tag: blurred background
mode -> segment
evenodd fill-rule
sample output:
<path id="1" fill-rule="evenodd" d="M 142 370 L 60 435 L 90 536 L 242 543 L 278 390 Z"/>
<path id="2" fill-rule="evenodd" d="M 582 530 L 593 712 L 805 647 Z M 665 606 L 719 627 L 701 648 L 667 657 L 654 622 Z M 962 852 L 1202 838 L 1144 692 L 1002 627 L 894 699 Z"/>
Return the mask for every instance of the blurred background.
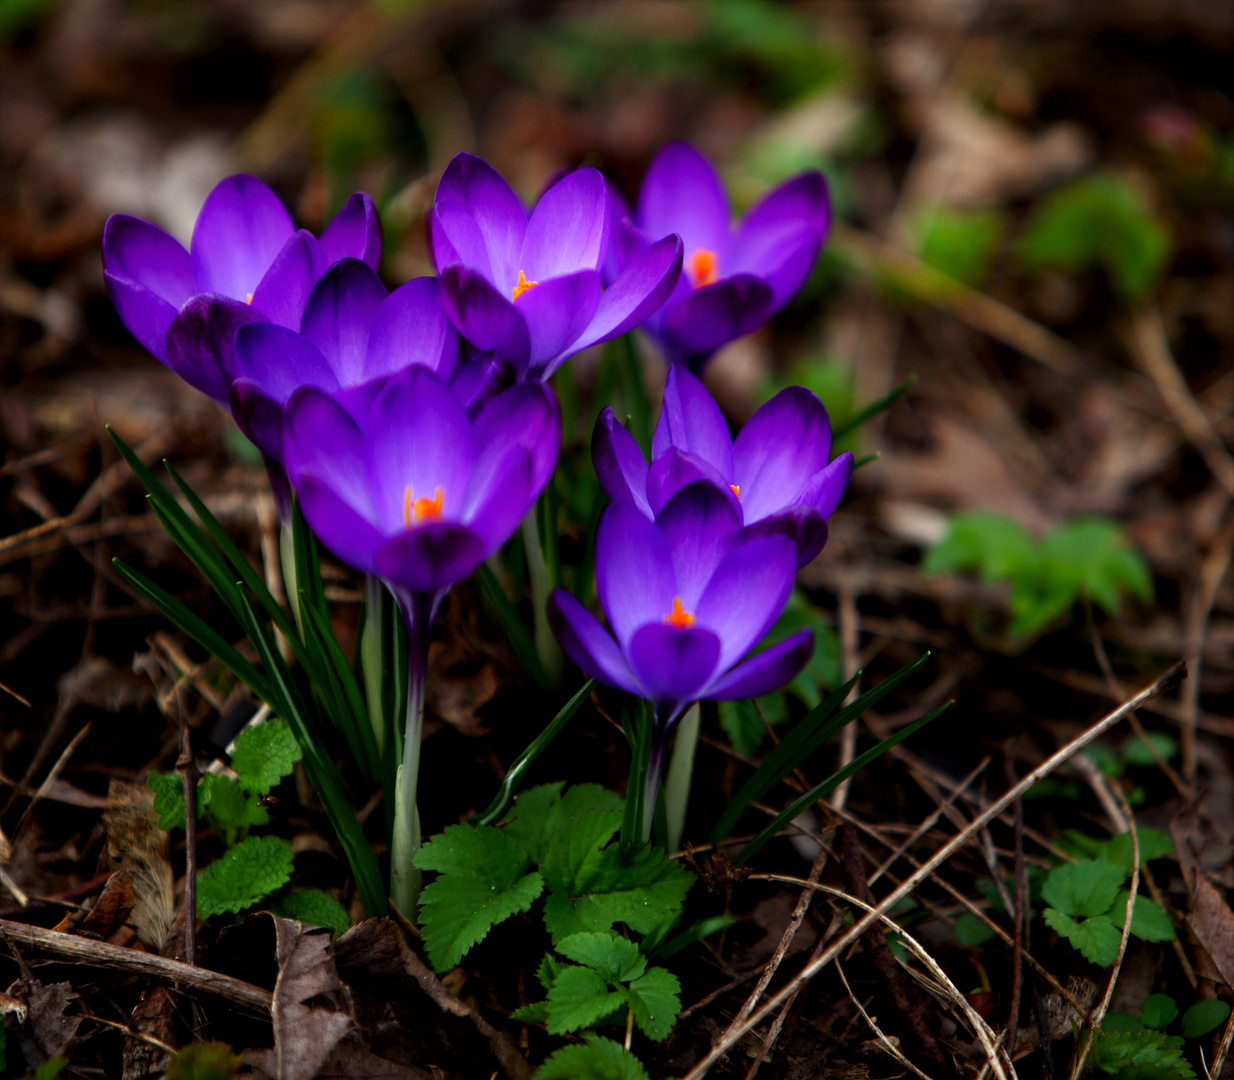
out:
<path id="1" fill-rule="evenodd" d="M 1204 659 L 1179 698 L 1158 703 L 1164 748 L 1217 791 L 1234 790 L 1225 753 L 1194 735 L 1232 733 L 1234 594 L 1229 585 L 1234 418 L 1234 6 L 1202 0 L 603 0 L 555 3 L 508 0 L 0 0 L 0 681 L 28 704 L 1 693 L 0 767 L 29 779 L 57 739 L 28 739 L 28 725 L 64 732 L 68 715 L 135 718 L 153 707 L 151 675 L 191 668 L 173 634 L 134 597 L 108 563 L 120 553 L 190 601 L 206 595 L 159 530 L 102 431 L 111 422 L 148 461 L 170 455 L 233 531 L 272 566 L 277 523 L 259 463 L 224 414 L 144 354 L 123 328 L 104 292 L 98 244 L 106 215 L 123 211 L 157 222 L 186 243 L 203 197 L 222 176 L 249 170 L 273 184 L 302 225 L 317 230 L 356 188 L 376 198 L 385 227 L 383 274 L 390 285 L 430 271 L 422 222 L 444 164 L 461 149 L 485 156 L 529 202 L 562 170 L 591 163 L 632 200 L 651 156 L 669 139 L 690 139 L 721 169 L 737 212 L 799 170 L 822 169 L 832 185 L 836 226 L 809 283 L 768 328 L 723 350 L 706 379 L 735 423 L 787 381 L 814 387 L 839 423 L 915 375 L 912 391 L 848 441 L 865 458 L 821 558 L 802 575 L 827 631 L 830 678 L 883 651 L 912 658 L 927 644 L 941 656 L 921 708 L 962 688 L 961 719 L 979 742 L 1097 714 L 1107 700 L 1177 658 Z M 462 734 L 484 733 L 485 708 L 515 671 L 491 626 L 487 647 L 463 618 L 439 655 L 436 715 Z M 1042 544 L 1080 516 L 1099 515 L 1107 532 L 1060 540 L 1057 563 L 1034 610 L 988 529 L 963 550 L 921 564 L 962 511 L 1006 514 L 1016 544 Z M 113 723 L 91 734 L 80 774 L 143 771 Z M 601 359 L 584 354 L 564 368 L 558 391 L 584 404 Z M 1131 563 L 1084 563 L 1110 536 L 1130 544 Z M 653 407 L 663 382 L 663 363 L 644 342 L 644 376 Z M 340 569 L 331 594 L 354 614 L 360 594 Z M 746 731 L 730 716 L 728 735 L 753 754 L 763 730 Z M 582 410 L 570 436 L 580 458 L 590 431 Z M 167 756 L 176 734 L 170 723 L 147 757 Z"/>

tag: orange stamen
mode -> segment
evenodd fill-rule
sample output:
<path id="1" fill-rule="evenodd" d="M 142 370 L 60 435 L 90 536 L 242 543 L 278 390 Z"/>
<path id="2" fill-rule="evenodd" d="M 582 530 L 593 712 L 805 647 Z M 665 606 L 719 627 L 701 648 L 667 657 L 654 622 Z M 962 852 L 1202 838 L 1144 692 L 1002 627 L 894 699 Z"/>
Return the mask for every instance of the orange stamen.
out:
<path id="1" fill-rule="evenodd" d="M 246 303 L 251 305 L 253 298 L 253 293 L 250 292 L 245 295 L 247 296 Z"/>
<path id="2" fill-rule="evenodd" d="M 523 271 L 520 269 L 517 282 L 513 289 L 513 300 L 516 301 L 527 291 L 539 284 L 537 281 L 531 281 L 527 279 Z"/>
<path id="3" fill-rule="evenodd" d="M 714 283 L 719 278 L 718 259 L 716 252 L 703 248 L 697 248 L 689 257 L 687 261 L 687 272 L 695 289 Z"/>
<path id="4" fill-rule="evenodd" d="M 677 629 L 686 629 L 692 627 L 695 622 L 695 616 L 684 609 L 680 596 L 674 596 L 672 610 L 664 617 L 663 622 Z"/>
<path id="5" fill-rule="evenodd" d="M 433 498 L 423 497 L 414 500 L 412 489 L 409 484 L 405 489 L 403 505 L 403 512 L 405 527 L 410 530 L 414 525 L 427 521 L 435 521 L 441 518 L 443 503 L 443 492 L 441 487 L 436 487 Z"/>
<path id="6" fill-rule="evenodd" d="M 730 488 L 740 503 L 741 499 L 741 492 L 740 485 L 734 484 L 729 484 Z"/>

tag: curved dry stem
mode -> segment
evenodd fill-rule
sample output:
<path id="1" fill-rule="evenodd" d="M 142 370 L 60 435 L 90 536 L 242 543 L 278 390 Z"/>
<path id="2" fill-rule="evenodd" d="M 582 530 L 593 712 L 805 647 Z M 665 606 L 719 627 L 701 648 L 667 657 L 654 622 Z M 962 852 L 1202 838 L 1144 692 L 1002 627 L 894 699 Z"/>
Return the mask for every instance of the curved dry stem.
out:
<path id="1" fill-rule="evenodd" d="M 869 1027 L 874 1033 L 888 1054 L 924 1080 L 933 1080 L 928 1075 L 907 1058 L 899 1048 L 881 1029 L 862 1005 L 852 990 L 843 971 L 842 966 L 837 959 L 835 967 L 852 1001 Z"/>

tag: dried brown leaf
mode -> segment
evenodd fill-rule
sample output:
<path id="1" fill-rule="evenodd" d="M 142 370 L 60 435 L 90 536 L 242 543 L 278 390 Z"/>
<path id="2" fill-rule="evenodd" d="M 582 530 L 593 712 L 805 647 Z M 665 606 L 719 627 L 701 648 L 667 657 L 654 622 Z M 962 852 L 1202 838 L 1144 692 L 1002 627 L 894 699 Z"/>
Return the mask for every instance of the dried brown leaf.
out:
<path id="1" fill-rule="evenodd" d="M 95 903 L 76 928 L 78 933 L 87 934 L 106 940 L 129 919 L 136 902 L 136 896 L 131 876 L 127 870 L 122 869 L 114 872 L 108 880 Z"/>
<path id="2" fill-rule="evenodd" d="M 80 1017 L 65 1014 L 65 1010 L 77 997 L 68 981 L 45 986 L 37 979 L 22 980 L 12 983 L 6 994 L 24 1007 L 26 1011 L 19 1032 L 19 1041 L 26 1064 L 35 1069 L 51 1058 L 64 1055 L 74 1039 L 81 1021 Z M 14 1006 L 12 1011 L 20 1018 L 20 1010 Z"/>
<path id="3" fill-rule="evenodd" d="M 179 1006 L 171 991 L 164 987 L 156 987 L 142 994 L 130 1017 L 128 1027 L 162 1043 L 178 1047 L 182 1034 L 179 1019 Z M 153 1080 L 164 1075 L 171 1055 L 152 1041 L 126 1037 L 124 1046 L 122 1080 Z"/>

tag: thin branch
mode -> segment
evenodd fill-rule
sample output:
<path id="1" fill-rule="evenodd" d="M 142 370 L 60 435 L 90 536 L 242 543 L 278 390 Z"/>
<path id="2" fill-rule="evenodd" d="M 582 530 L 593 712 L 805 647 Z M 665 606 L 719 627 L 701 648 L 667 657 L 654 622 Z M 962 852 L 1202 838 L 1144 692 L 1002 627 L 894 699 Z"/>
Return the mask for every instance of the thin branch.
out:
<path id="1" fill-rule="evenodd" d="M 746 1031 L 766 1021 L 792 994 L 857 941 L 885 912 L 914 891 L 946 861 L 1006 810 L 1013 802 L 1124 718 L 1126 714 L 1156 696 L 1178 685 L 1186 674 L 1186 665 L 1177 663 L 1147 687 L 1115 709 L 1033 769 L 1017 784 L 992 803 L 961 832 L 945 844 L 913 874 L 881 901 L 877 908 L 860 919 L 816 960 L 812 961 L 792 980 L 750 1017 L 739 1031 L 725 1033 L 687 1075 L 685 1080 L 700 1080 Z"/>

